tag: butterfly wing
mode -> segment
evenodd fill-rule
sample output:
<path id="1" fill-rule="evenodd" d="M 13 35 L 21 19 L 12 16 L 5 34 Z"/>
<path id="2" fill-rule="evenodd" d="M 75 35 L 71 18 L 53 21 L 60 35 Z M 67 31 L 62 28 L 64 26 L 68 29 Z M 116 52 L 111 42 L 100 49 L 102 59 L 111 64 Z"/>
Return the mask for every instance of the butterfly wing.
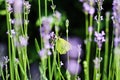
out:
<path id="1" fill-rule="evenodd" d="M 71 44 L 65 40 L 61 38 L 58 38 L 56 42 L 56 47 L 57 51 L 61 54 L 66 54 L 68 50 L 69 51 L 71 47 Z"/>

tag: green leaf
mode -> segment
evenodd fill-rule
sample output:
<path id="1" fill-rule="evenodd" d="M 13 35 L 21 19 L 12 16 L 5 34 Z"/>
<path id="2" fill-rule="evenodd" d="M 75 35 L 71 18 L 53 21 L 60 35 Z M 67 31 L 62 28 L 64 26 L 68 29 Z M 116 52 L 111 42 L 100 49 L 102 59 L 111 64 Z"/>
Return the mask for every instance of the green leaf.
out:
<path id="1" fill-rule="evenodd" d="M 40 49 L 37 39 L 35 37 L 35 43 L 36 51 L 39 52 L 40 50 Z"/>

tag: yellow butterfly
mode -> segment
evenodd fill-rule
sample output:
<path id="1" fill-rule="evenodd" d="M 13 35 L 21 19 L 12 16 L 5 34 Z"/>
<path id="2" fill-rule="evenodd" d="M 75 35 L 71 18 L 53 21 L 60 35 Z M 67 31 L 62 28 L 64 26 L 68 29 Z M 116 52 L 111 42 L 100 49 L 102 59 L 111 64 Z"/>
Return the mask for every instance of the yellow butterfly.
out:
<path id="1" fill-rule="evenodd" d="M 66 54 L 71 48 L 71 44 L 67 41 L 59 37 L 58 37 L 56 41 L 56 50 L 61 54 Z"/>

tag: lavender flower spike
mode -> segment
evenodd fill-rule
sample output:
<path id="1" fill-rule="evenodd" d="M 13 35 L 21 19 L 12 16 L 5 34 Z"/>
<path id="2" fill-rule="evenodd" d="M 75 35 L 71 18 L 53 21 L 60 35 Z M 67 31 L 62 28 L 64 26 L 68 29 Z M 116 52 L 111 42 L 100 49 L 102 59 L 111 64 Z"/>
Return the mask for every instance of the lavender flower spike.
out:
<path id="1" fill-rule="evenodd" d="M 95 32 L 94 36 L 95 34 L 95 41 L 97 44 L 99 49 L 100 48 L 102 47 L 102 43 L 106 41 L 105 40 L 104 36 L 105 34 L 103 30 L 101 33 Z"/>

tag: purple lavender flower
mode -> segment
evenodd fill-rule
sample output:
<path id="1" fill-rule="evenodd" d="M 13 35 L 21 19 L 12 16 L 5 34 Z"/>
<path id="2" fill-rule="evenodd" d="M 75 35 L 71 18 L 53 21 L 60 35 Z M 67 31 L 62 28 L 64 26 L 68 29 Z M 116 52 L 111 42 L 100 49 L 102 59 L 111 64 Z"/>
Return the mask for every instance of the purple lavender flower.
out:
<path id="1" fill-rule="evenodd" d="M 85 11 L 86 12 L 87 12 L 91 9 L 90 8 L 89 4 L 85 2 L 84 4 L 83 2 L 83 7 Z"/>
<path id="2" fill-rule="evenodd" d="M 5 1 L 9 4 L 13 4 L 14 2 L 14 0 L 7 0 Z"/>
<path id="3" fill-rule="evenodd" d="M 79 73 L 81 71 L 81 67 L 77 61 L 75 60 L 69 60 L 69 65 L 67 62 L 67 68 L 70 73 L 74 75 Z"/>
<path id="4" fill-rule="evenodd" d="M 95 9 L 92 7 L 90 7 L 89 12 L 90 15 L 93 15 L 95 13 Z"/>
<path id="5" fill-rule="evenodd" d="M 82 50 L 81 46 L 82 42 L 77 38 L 69 38 L 69 41 L 72 45 L 70 51 L 68 53 L 71 59 L 72 58 L 77 59 L 77 58 L 82 56 L 83 54 L 82 55 Z"/>
<path id="6" fill-rule="evenodd" d="M 48 49 L 43 48 L 43 49 L 38 52 L 38 53 L 41 58 L 45 58 L 50 55 L 52 54 L 50 50 Z"/>
<path id="7" fill-rule="evenodd" d="M 91 26 L 88 27 L 88 31 L 91 35 L 93 31 L 93 27 Z"/>
<path id="8" fill-rule="evenodd" d="M 13 11 L 13 9 L 10 4 L 8 4 L 7 9 L 9 13 L 12 13 Z"/>
<path id="9" fill-rule="evenodd" d="M 98 69 L 99 69 L 100 65 L 100 63 L 102 60 L 102 58 L 99 58 L 97 57 L 93 60 L 95 68 Z"/>
<path id="10" fill-rule="evenodd" d="M 53 15 L 59 22 L 61 18 L 61 13 L 59 11 L 55 11 Z"/>
<path id="11" fill-rule="evenodd" d="M 120 4 L 119 6 L 120 2 L 119 0 L 113 0 L 113 17 L 112 17 L 114 29 L 115 39 L 114 38 L 115 47 L 119 46 L 120 42 L 119 38 L 120 40 Z"/>
<path id="12" fill-rule="evenodd" d="M 105 34 L 103 30 L 101 33 L 95 32 L 95 41 L 97 44 L 99 49 L 100 48 L 102 47 L 102 43 L 106 41 L 105 40 L 104 36 Z"/>
<path id="13" fill-rule="evenodd" d="M 30 12 L 31 4 L 30 6 L 29 1 L 24 1 L 24 5 L 26 14 L 28 14 Z"/>
<path id="14" fill-rule="evenodd" d="M 27 46 L 28 44 L 28 39 L 30 38 L 23 36 L 19 36 L 20 46 Z"/>
<path id="15" fill-rule="evenodd" d="M 38 52 L 40 53 L 38 53 L 41 58 L 45 58 L 46 56 L 46 51 L 47 50 L 43 49 Z"/>
<path id="16" fill-rule="evenodd" d="M 91 14 L 89 15 L 93 15 L 95 13 L 94 4 L 95 4 L 94 0 L 87 0 L 89 1 L 84 0 L 80 0 L 78 1 L 83 2 L 83 7 L 85 12 Z"/>
<path id="17" fill-rule="evenodd" d="M 22 7 L 23 3 L 22 0 L 15 0 L 14 3 L 14 12 L 17 13 L 22 13 Z"/>

